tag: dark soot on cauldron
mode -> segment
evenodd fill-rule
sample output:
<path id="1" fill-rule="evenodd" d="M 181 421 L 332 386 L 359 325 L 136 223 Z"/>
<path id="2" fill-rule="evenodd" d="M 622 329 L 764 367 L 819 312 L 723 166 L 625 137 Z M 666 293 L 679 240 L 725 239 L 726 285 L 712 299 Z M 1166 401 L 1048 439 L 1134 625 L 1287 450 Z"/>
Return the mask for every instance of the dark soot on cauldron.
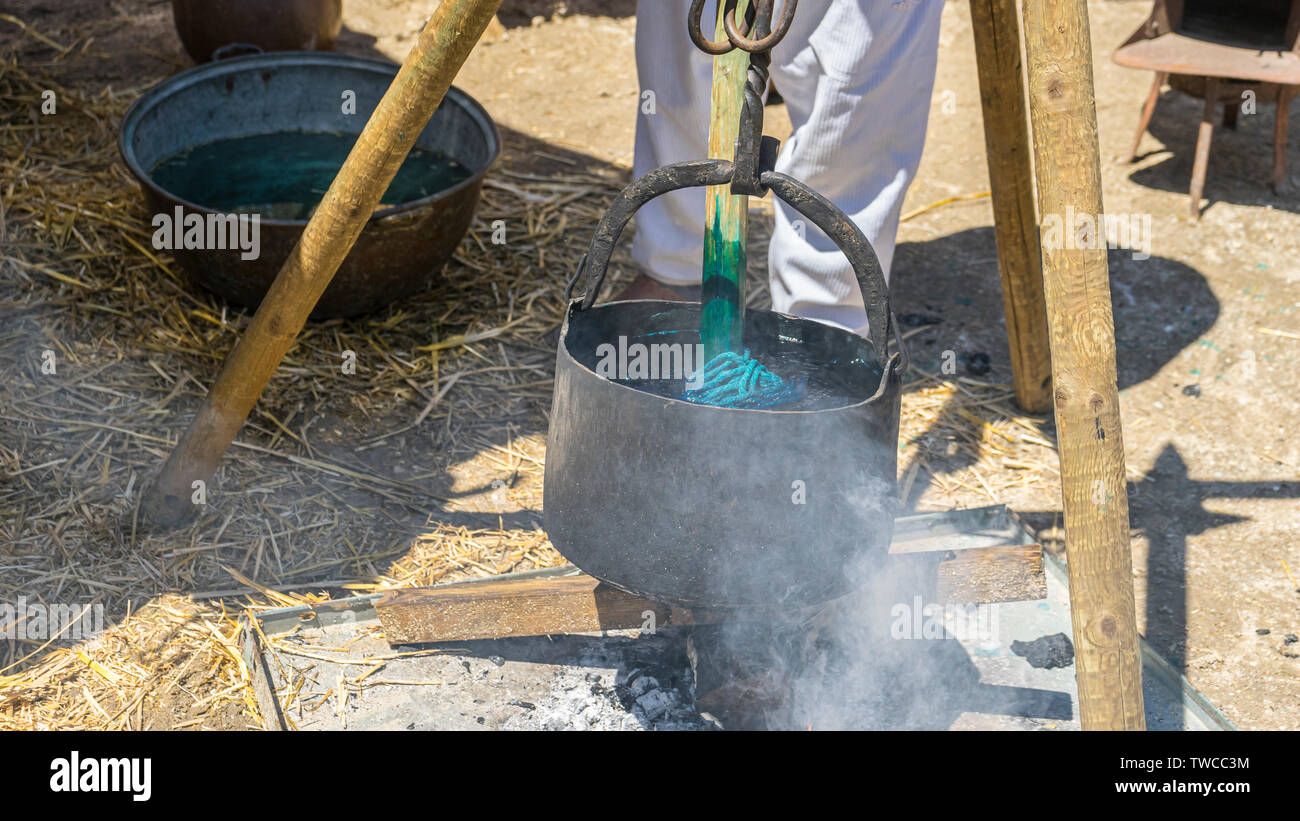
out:
<path id="1" fill-rule="evenodd" d="M 221 140 L 193 147 L 161 160 L 149 173 L 154 182 L 169 193 L 204 207 L 227 213 L 258 213 L 265 219 L 306 220 L 328 188 L 356 141 L 356 135 L 318 132 L 282 132 Z M 385 205 L 401 204 L 433 195 L 468 178 L 471 173 L 456 161 L 436 151 L 418 146 L 413 147 L 381 201 Z"/>

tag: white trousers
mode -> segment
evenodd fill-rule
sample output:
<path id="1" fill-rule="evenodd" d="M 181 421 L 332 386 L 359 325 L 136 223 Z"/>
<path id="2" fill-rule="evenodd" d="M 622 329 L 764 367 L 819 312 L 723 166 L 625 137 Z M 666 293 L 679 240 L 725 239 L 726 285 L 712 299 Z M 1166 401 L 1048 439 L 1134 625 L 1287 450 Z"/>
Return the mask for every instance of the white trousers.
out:
<path id="1" fill-rule="evenodd" d="M 859 226 L 873 246 L 888 278 L 903 199 L 921 158 L 934 80 L 943 0 L 800 0 L 791 28 L 772 52 L 770 73 L 787 106 L 794 131 L 783 147 L 775 168 L 798 179 L 830 199 Z M 654 114 L 639 106 L 633 172 L 639 176 L 663 164 L 707 157 L 713 58 L 694 47 L 685 30 L 689 0 L 640 0 L 637 11 L 636 54 L 640 89 L 654 91 Z M 863 300 L 850 265 L 831 240 L 778 199 L 768 261 L 773 309 L 863 333 L 867 327 Z M 696 188 L 669 193 L 639 210 L 632 259 L 645 274 L 668 285 L 697 285 L 701 280 L 706 191 Z M 712 0 L 705 5 L 703 31 L 712 40 L 717 11 Z M 774 17 L 779 19 L 783 2 L 777 2 Z"/>

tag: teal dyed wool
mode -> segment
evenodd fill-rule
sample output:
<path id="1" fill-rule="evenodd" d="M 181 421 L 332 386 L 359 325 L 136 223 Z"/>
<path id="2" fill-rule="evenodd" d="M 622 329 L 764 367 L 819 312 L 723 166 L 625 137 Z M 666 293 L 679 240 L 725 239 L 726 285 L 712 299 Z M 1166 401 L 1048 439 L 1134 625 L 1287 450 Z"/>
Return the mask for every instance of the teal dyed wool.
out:
<path id="1" fill-rule="evenodd" d="M 768 408 L 798 400 L 806 394 L 806 386 L 803 379 L 788 382 L 764 367 L 745 350 L 744 355 L 728 352 L 716 355 L 705 365 L 698 381 L 703 382 L 700 388 L 687 391 L 683 396 L 686 401 L 723 407 L 753 409 Z"/>

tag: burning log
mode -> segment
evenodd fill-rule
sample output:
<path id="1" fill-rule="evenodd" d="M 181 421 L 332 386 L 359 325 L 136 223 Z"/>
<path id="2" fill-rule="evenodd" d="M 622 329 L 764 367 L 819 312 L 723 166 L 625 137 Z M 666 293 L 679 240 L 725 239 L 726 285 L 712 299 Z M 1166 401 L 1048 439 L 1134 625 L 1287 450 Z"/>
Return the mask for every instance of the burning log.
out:
<path id="1" fill-rule="evenodd" d="M 694 678 L 696 710 L 728 730 L 781 729 L 790 725 L 792 671 L 803 671 L 807 648 L 818 632 L 816 627 L 802 621 L 773 625 L 771 621 L 752 620 L 696 627 L 687 638 L 687 654 Z"/>
<path id="2" fill-rule="evenodd" d="M 626 629 L 656 630 L 661 627 L 755 620 L 771 624 L 789 610 L 784 608 L 686 609 L 631 594 L 571 569 L 546 575 L 489 579 L 386 592 L 375 604 L 391 644 L 437 642 Z M 897 518 L 890 550 L 892 575 L 899 590 L 945 604 L 975 604 L 1042 599 L 1047 595 L 1041 546 L 1031 542 L 1027 532 L 1003 505 L 985 508 L 922 514 Z"/>
<path id="3" fill-rule="evenodd" d="M 663 626 L 696 624 L 719 619 L 717 612 L 701 610 L 690 611 L 632 595 L 584 574 L 460 583 L 420 589 L 391 591 L 380 597 L 375 606 L 390 645 L 636 629 L 652 632 Z"/>

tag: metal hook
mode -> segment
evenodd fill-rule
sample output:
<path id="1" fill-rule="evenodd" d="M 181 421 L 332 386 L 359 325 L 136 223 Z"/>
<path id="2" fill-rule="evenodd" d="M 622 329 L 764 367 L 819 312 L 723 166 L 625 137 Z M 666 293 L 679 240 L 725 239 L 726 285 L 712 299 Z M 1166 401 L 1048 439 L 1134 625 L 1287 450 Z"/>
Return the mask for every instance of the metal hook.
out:
<path id="1" fill-rule="evenodd" d="M 723 25 L 728 41 L 712 41 L 705 36 L 702 29 L 704 0 L 693 0 L 688 13 L 688 33 L 696 46 L 710 55 L 722 55 L 739 48 L 752 54 L 769 50 L 782 40 L 791 25 L 797 5 L 797 0 L 785 0 L 780 21 L 775 31 L 769 31 L 771 25 L 775 0 L 754 0 L 747 9 L 745 17 L 746 27 L 743 31 L 736 21 L 737 0 L 726 0 L 724 7 Z M 750 39 L 752 34 L 757 39 Z"/>
<path id="2" fill-rule="evenodd" d="M 780 21 L 776 29 L 757 39 L 749 39 L 747 35 L 767 31 L 771 25 L 774 0 L 756 0 L 753 7 L 756 11 L 754 24 L 745 32 L 741 32 L 735 24 L 734 10 L 729 10 L 724 18 L 724 28 L 731 44 L 748 52 L 755 53 L 769 50 L 782 40 L 791 25 L 798 0 L 785 0 Z"/>
<path id="3" fill-rule="evenodd" d="M 702 29 L 704 0 L 693 0 L 688 13 L 688 33 L 692 41 L 698 48 L 707 53 L 716 56 L 731 52 L 735 47 L 734 43 L 727 41 L 711 41 L 704 36 Z M 725 10 L 734 18 L 736 0 L 726 0 Z"/>

